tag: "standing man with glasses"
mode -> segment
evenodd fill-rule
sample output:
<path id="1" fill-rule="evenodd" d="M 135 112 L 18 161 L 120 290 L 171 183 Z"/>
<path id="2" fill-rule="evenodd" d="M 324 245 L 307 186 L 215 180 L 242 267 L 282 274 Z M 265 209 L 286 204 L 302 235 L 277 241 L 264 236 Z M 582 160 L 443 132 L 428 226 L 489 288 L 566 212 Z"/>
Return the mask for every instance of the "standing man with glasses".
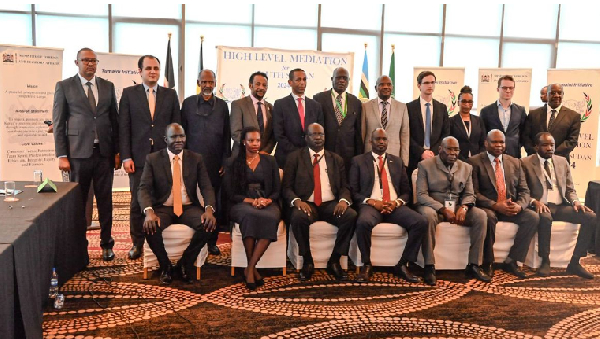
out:
<path id="1" fill-rule="evenodd" d="M 486 128 L 486 133 L 494 129 L 498 129 L 504 133 L 506 140 L 506 148 L 505 153 L 515 158 L 521 158 L 521 148 L 525 136 L 524 131 L 526 116 L 525 108 L 512 102 L 512 98 L 515 90 L 515 80 L 511 75 L 506 75 L 499 78 L 497 90 L 499 93 L 499 99 L 495 102 L 483 108 L 480 113 L 480 116 L 483 121 Z"/>
<path id="2" fill-rule="evenodd" d="M 75 62 L 79 70 L 78 74 L 56 84 L 53 108 L 53 120 L 56 155 L 59 159 L 59 170 L 70 173 L 70 181 L 80 183 L 84 207 L 86 207 L 90 186 L 93 182 L 95 196 L 97 201 L 101 231 L 100 235 L 103 261 L 110 261 L 114 259 L 114 240 L 111 236 L 112 222 L 112 187 L 114 170 L 120 167 L 118 148 L 119 143 L 117 101 L 113 83 L 95 76 L 98 60 L 94 51 L 89 48 L 82 48 L 78 53 Z M 82 228 L 83 235 L 85 239 L 85 228 Z"/>
<path id="3" fill-rule="evenodd" d="M 127 255 L 132 261 L 140 257 L 145 239 L 143 230 L 144 214 L 140 207 L 137 194 L 145 164 L 146 155 L 167 148 L 167 143 L 165 137 L 165 132 L 168 125 L 174 122 L 180 123 L 181 118 L 178 97 L 174 89 L 167 88 L 157 85 L 160 77 L 160 60 L 152 55 L 144 55 L 138 61 L 138 71 L 142 79 L 142 83 L 124 89 L 120 102 L 120 147 L 124 169 L 129 175 L 131 197 L 130 222 L 130 234 L 132 241 L 132 247 Z"/>
<path id="4" fill-rule="evenodd" d="M 407 104 L 409 118 L 410 138 L 408 174 L 410 179 L 412 173 L 417 167 L 418 163 L 423 160 L 431 158 L 438 154 L 439 147 L 443 138 L 449 135 L 450 129 L 449 119 L 446 105 L 433 99 L 433 93 L 435 89 L 436 77 L 434 73 L 430 71 L 423 71 L 417 77 L 417 86 L 420 91 L 420 97 Z"/>

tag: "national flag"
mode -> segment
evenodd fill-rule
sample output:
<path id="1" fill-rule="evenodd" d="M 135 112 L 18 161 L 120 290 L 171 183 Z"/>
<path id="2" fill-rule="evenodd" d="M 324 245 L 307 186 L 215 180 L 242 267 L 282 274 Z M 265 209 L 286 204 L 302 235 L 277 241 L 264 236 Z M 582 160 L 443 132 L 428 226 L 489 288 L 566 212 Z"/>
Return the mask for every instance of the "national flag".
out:
<path id="1" fill-rule="evenodd" d="M 389 76 L 391 80 L 392 84 L 392 90 L 391 97 L 394 98 L 395 98 L 395 45 L 392 44 L 392 52 L 390 66 L 389 72 Z"/>
<path id="2" fill-rule="evenodd" d="M 171 54 L 171 35 L 169 32 L 169 38 L 167 48 L 167 53 L 165 69 L 164 78 L 164 87 L 169 88 L 174 88 L 175 86 L 175 79 L 173 62 Z"/>
<path id="3" fill-rule="evenodd" d="M 362 102 L 367 101 L 369 97 L 369 93 L 368 89 L 369 85 L 368 78 L 368 61 L 367 57 L 366 44 L 365 45 L 365 51 L 361 77 L 360 91 L 358 97 Z"/>
<path id="4" fill-rule="evenodd" d="M 199 75 L 202 70 L 204 69 L 203 64 L 203 46 L 204 36 L 201 36 L 200 57 L 199 55 L 199 58 L 198 70 L 197 74 Z M 197 93 L 198 95 L 201 91 L 201 88 L 197 83 Z"/>

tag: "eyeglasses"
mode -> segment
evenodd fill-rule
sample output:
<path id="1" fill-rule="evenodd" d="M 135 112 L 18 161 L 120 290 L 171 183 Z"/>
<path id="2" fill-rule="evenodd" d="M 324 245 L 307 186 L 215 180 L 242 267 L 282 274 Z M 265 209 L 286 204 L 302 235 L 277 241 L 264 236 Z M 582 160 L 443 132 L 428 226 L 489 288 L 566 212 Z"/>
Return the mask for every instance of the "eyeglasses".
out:
<path id="1" fill-rule="evenodd" d="M 512 91 L 516 88 L 514 87 L 510 87 L 502 86 L 504 87 L 499 87 L 504 91 L 508 91 L 508 90 Z"/>
<path id="2" fill-rule="evenodd" d="M 337 76 L 333 78 L 336 80 L 343 80 L 348 81 L 350 78 L 346 76 Z"/>
<path id="3" fill-rule="evenodd" d="M 99 63 L 99 60 L 97 59 L 89 59 L 85 58 L 87 59 L 80 59 L 81 62 L 89 64 L 95 64 Z"/>
<path id="4" fill-rule="evenodd" d="M 436 81 L 427 82 L 426 80 L 426 82 L 422 82 L 422 85 L 435 85 L 436 83 Z"/>
<path id="5" fill-rule="evenodd" d="M 323 137 L 326 135 L 323 133 L 319 132 L 316 132 L 312 133 L 308 133 L 309 136 L 316 136 Z"/>
<path id="6" fill-rule="evenodd" d="M 473 100 L 469 100 L 463 99 L 462 98 L 461 103 L 466 104 L 473 104 Z"/>

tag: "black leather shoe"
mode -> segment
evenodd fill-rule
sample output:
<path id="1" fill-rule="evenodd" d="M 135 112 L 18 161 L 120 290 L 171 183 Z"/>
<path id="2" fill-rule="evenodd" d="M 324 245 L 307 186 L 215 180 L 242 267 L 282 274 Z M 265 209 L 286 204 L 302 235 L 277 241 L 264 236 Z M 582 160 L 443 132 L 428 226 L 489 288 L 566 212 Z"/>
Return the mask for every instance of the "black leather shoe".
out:
<path id="1" fill-rule="evenodd" d="M 468 278 L 474 278 L 483 282 L 491 282 L 492 279 L 477 265 L 473 264 L 470 264 L 466 266 L 465 272 L 465 276 Z"/>
<path id="2" fill-rule="evenodd" d="M 314 264 L 312 263 L 308 263 L 310 264 L 304 264 L 301 270 L 300 269 L 299 277 L 300 281 L 304 281 L 309 280 L 312 276 L 314 272 Z"/>
<path id="3" fill-rule="evenodd" d="M 373 268 L 371 264 L 364 264 L 360 269 L 360 271 L 358 275 L 357 274 L 356 282 L 361 283 L 367 283 L 371 277 Z"/>
<path id="4" fill-rule="evenodd" d="M 102 251 L 102 257 L 104 261 L 112 261 L 115 257 L 115 255 L 112 249 L 110 248 L 103 248 Z"/>
<path id="5" fill-rule="evenodd" d="M 502 268 L 505 272 L 509 273 L 519 278 L 519 279 L 523 279 L 527 276 L 526 275 L 519 267 L 514 260 L 509 263 L 503 263 Z"/>
<path id="6" fill-rule="evenodd" d="M 129 259 L 133 260 L 137 259 L 141 256 L 142 252 L 142 247 L 140 246 L 133 245 L 131 249 L 129 250 L 128 255 Z"/>
<path id="7" fill-rule="evenodd" d="M 221 253 L 219 247 L 215 245 L 208 245 L 208 250 L 209 254 L 214 255 L 220 255 Z"/>
<path id="8" fill-rule="evenodd" d="M 421 281 L 418 277 L 412 274 L 409 270 L 406 264 L 402 265 L 398 264 L 394 266 L 394 272 L 396 276 L 407 281 L 411 283 L 417 283 Z"/>
<path id="9" fill-rule="evenodd" d="M 541 277 L 548 277 L 550 274 L 551 268 L 549 259 L 543 259 L 541 264 L 537 271 L 537 275 Z"/>
<path id="10" fill-rule="evenodd" d="M 159 278 L 159 280 L 161 285 L 167 285 L 171 283 L 172 281 L 172 267 L 169 265 L 167 268 L 163 269 Z"/>
<path id="11" fill-rule="evenodd" d="M 590 273 L 582 266 L 578 263 L 576 264 L 572 264 L 570 262 L 566 269 L 566 273 L 573 275 L 576 275 L 582 278 L 587 279 L 594 279 L 594 275 Z"/>
<path id="12" fill-rule="evenodd" d="M 431 265 L 426 265 L 424 269 L 424 275 L 423 277 L 426 284 L 431 286 L 435 286 L 437 281 L 436 276 L 435 266 Z"/>
<path id="13" fill-rule="evenodd" d="M 348 279 L 348 275 L 347 274 L 342 268 L 339 262 L 334 262 L 328 261 L 326 270 L 328 274 L 333 275 L 336 279 L 337 280 L 344 281 Z"/>
<path id="14" fill-rule="evenodd" d="M 184 283 L 191 284 L 194 282 L 193 275 L 192 275 L 190 270 L 179 264 L 177 264 L 173 269 L 173 275 L 174 275 L 184 282 Z"/>
<path id="15" fill-rule="evenodd" d="M 485 274 L 489 276 L 491 278 L 493 277 L 495 273 L 495 269 L 493 264 L 490 264 L 484 263 L 481 267 Z"/>

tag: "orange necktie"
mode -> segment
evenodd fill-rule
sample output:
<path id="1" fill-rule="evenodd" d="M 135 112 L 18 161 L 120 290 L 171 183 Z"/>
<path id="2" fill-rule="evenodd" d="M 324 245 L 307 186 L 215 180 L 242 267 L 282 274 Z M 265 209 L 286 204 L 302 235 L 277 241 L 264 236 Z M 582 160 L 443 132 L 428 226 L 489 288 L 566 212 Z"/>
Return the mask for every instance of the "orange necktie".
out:
<path id="1" fill-rule="evenodd" d="M 500 203 L 506 200 L 506 190 L 503 172 L 501 167 L 499 158 L 494 158 L 495 164 L 495 170 L 496 184 L 498 195 L 498 197 L 497 202 Z"/>
<path id="2" fill-rule="evenodd" d="M 174 155 L 173 172 L 173 183 L 172 187 L 173 203 L 173 208 L 174 214 L 178 216 L 178 217 L 182 215 L 182 205 L 181 182 L 181 172 L 179 163 L 179 159 L 178 155 Z"/>
<path id="3" fill-rule="evenodd" d="M 151 115 L 152 119 L 153 119 L 155 112 L 156 100 L 153 88 L 149 88 L 149 93 L 148 98 L 149 104 L 149 108 Z"/>

